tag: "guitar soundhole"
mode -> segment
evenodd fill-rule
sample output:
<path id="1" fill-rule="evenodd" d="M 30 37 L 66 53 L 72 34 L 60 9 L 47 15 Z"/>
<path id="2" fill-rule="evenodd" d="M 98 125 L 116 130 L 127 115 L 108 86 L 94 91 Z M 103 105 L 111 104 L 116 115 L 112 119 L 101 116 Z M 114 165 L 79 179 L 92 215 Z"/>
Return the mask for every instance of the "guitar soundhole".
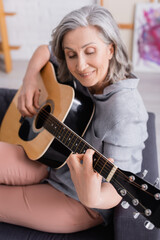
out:
<path id="1" fill-rule="evenodd" d="M 48 105 L 43 106 L 43 109 L 42 107 L 38 114 L 35 122 L 35 127 L 38 129 L 42 128 L 44 125 L 44 124 L 47 120 L 51 111 L 51 105 L 48 104 Z"/>

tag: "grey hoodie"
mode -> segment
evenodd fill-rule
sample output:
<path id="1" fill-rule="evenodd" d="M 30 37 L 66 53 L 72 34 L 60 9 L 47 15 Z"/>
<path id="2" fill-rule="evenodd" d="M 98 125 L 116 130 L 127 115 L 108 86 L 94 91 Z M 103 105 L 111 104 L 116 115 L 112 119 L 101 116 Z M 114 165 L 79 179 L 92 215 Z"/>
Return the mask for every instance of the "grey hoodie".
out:
<path id="1" fill-rule="evenodd" d="M 139 80 L 136 78 L 128 78 L 130 79 L 123 80 L 113 84 L 105 88 L 103 94 L 99 95 L 93 95 L 92 97 L 95 104 L 95 111 L 94 116 L 85 134 L 84 139 L 104 155 L 114 159 L 114 164 L 121 169 L 137 173 L 141 171 L 142 157 L 142 151 L 145 146 L 144 142 L 148 137 L 146 123 L 147 125 L 148 115 L 140 95 L 137 89 L 137 87 Z M 67 164 L 65 164 L 61 169 L 50 169 L 50 174 L 47 180 L 50 184 L 67 195 L 77 200 L 79 200 L 73 184 Z M 106 210 L 96 209 L 102 216 L 106 224 L 108 223 L 111 212 L 111 210 Z M 80 85 L 77 81 L 77 87 Z"/>

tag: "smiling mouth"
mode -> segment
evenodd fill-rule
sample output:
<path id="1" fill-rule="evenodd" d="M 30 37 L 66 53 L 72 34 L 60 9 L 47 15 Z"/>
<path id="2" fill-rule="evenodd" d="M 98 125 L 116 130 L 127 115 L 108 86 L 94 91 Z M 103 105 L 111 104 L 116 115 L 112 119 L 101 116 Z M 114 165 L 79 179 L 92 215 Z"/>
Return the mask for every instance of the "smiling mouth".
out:
<path id="1" fill-rule="evenodd" d="M 95 71 L 95 70 L 90 72 L 84 73 L 79 73 L 80 76 L 84 78 L 86 78 L 92 75 Z"/>

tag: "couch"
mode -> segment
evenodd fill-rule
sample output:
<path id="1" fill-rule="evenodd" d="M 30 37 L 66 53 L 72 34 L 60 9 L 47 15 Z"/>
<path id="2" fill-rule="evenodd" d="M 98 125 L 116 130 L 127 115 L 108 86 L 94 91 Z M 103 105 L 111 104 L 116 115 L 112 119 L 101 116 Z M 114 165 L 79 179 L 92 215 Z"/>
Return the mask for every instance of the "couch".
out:
<path id="1" fill-rule="evenodd" d="M 31 229 L 1 222 L 0 225 L 0 240 L 55 240 L 91 240 L 126 240 L 156 240 L 160 239 L 160 231 L 156 228 L 149 230 L 144 227 L 145 218 L 141 215 L 136 219 L 133 218 L 133 212 L 135 211 L 131 206 L 127 209 L 122 208 L 121 203 L 118 206 L 114 208 L 113 215 L 113 219 L 110 225 L 106 227 L 102 225 L 93 228 L 88 230 L 70 234 L 65 234 L 49 233 L 38 231 Z M 145 144 L 146 146 L 143 152 L 143 159 L 142 172 L 145 168 L 149 171 L 145 179 L 151 183 L 153 183 L 158 176 L 159 175 L 158 170 L 157 152 L 156 145 L 155 119 L 155 113 L 149 113 L 148 128 L 149 138 L 147 139 Z M 0 124 L 13 97 L 17 90 L 12 89 L 8 89 L 0 88 Z M 138 174 L 141 176 L 142 173 Z"/>

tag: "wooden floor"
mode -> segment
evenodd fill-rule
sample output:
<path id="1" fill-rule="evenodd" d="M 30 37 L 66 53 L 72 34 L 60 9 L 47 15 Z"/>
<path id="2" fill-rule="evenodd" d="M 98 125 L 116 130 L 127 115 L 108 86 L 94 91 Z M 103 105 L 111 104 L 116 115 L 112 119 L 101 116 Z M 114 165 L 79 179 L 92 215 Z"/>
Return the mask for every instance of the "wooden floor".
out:
<path id="1" fill-rule="evenodd" d="M 159 164 L 159 170 L 160 168 L 160 73 L 137 73 L 136 75 L 141 78 L 139 85 L 139 90 L 141 94 L 144 101 L 146 107 L 148 111 L 154 112 L 156 116 L 156 127 L 157 145 Z M 4 72 L 4 68 L 2 60 L 0 60 L 0 87 L 16 88 L 20 88 L 27 66 L 28 62 L 26 61 L 14 61 L 13 64 L 13 70 L 8 74 Z"/>

